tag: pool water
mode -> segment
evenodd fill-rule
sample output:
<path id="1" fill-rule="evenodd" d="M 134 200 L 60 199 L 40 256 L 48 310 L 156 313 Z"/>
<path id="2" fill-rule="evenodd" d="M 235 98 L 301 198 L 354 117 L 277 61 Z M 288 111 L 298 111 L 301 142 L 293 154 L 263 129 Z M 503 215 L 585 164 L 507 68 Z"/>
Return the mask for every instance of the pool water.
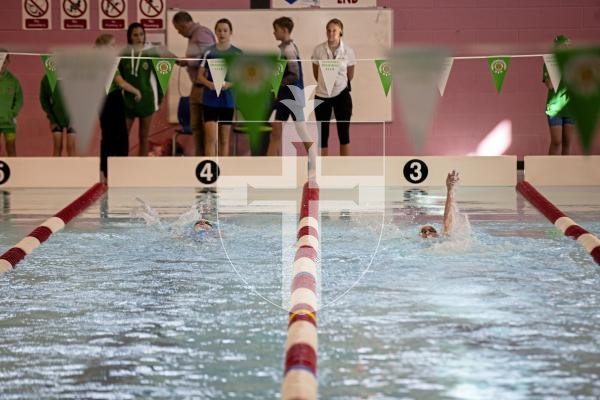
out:
<path id="1" fill-rule="evenodd" d="M 281 385 L 288 313 L 280 308 L 285 279 L 281 263 L 294 250 L 288 241 L 282 244 L 282 216 L 270 209 L 258 214 L 217 214 L 220 194 L 199 193 L 191 189 L 110 189 L 108 194 L 21 262 L 15 270 L 0 277 L 0 397 L 6 399 L 73 398 L 118 399 L 148 398 L 169 399 L 277 398 Z M 598 267 L 579 244 L 561 235 L 511 188 L 458 188 L 458 206 L 470 218 L 472 233 L 456 240 L 424 241 L 418 238 L 419 224 L 432 223 L 440 228 L 444 197 L 443 188 L 410 189 L 395 187 L 386 189 L 384 212 L 328 211 L 321 215 L 320 293 L 318 378 L 321 399 L 530 399 L 534 398 L 593 399 L 600 397 L 600 277 Z M 0 225 L 0 247 L 6 249 L 81 193 L 76 190 L 37 190 L 3 191 Z M 155 208 L 164 224 L 173 224 L 196 203 L 210 219 L 218 219 L 222 235 L 208 235 L 201 240 L 170 235 L 139 218 L 137 196 Z M 586 229 L 600 235 L 600 188 L 546 188 L 541 192 Z"/>

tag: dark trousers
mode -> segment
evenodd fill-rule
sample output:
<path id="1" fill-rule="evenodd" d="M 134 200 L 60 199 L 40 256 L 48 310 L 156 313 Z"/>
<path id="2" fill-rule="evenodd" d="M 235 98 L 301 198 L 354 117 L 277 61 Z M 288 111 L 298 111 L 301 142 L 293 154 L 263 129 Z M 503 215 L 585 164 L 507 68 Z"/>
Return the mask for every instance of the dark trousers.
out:
<path id="1" fill-rule="evenodd" d="M 107 176 L 107 158 L 111 156 L 128 156 L 129 150 L 129 144 L 124 101 L 120 90 L 114 90 L 107 95 L 100 117 L 101 136 L 100 155 L 100 169 L 105 176 Z"/>
<path id="2" fill-rule="evenodd" d="M 315 96 L 315 99 L 324 101 L 315 108 L 315 117 L 318 122 L 318 128 L 320 139 L 320 148 L 328 148 L 329 128 L 332 112 L 333 111 L 335 117 L 339 140 L 341 145 L 346 145 L 350 143 L 349 131 L 353 105 L 350 91 L 347 87 L 341 93 L 334 97 L 330 98 L 324 98 Z"/>

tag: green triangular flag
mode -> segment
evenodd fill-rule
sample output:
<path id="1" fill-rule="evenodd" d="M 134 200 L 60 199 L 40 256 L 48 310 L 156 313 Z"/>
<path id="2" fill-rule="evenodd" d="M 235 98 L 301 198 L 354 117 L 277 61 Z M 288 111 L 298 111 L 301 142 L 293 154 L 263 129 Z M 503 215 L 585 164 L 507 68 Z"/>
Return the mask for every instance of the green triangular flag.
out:
<path id="1" fill-rule="evenodd" d="M 227 55 L 225 59 L 227 64 L 228 76 L 232 84 L 232 89 L 234 94 L 236 106 L 244 120 L 249 132 L 251 149 L 260 147 L 261 137 L 260 133 L 261 127 L 265 124 L 271 105 L 270 97 L 272 77 L 274 73 L 278 59 L 277 54 L 256 54 L 244 53 Z"/>
<path id="2" fill-rule="evenodd" d="M 555 50 L 554 54 L 558 63 L 562 77 L 562 81 L 566 86 L 569 97 L 569 109 L 577 120 L 576 125 L 583 149 L 588 154 L 591 148 L 600 109 L 600 46 L 591 48 L 560 48 Z"/>
<path id="3" fill-rule="evenodd" d="M 277 62 L 271 83 L 272 83 L 272 89 L 275 97 L 277 97 L 285 69 L 287 65 L 287 60 L 285 59 L 278 59 Z"/>
<path id="4" fill-rule="evenodd" d="M 53 56 L 47 55 L 42 55 L 41 57 L 45 72 L 49 82 L 52 92 L 54 92 L 57 83 L 56 66 L 55 60 Z"/>
<path id="5" fill-rule="evenodd" d="M 387 60 L 376 59 L 374 60 L 380 79 L 386 98 L 389 92 L 392 82 L 391 66 Z"/>
<path id="6" fill-rule="evenodd" d="M 510 60 L 510 57 L 491 57 L 487 59 L 490 72 L 495 83 L 496 89 L 499 94 L 502 88 L 504 79 L 507 72 Z"/>
<path id="7" fill-rule="evenodd" d="M 157 59 L 152 59 L 153 65 L 160 84 L 161 89 L 163 94 L 166 92 L 171 74 L 173 70 L 173 66 L 175 63 L 175 59 L 169 58 L 159 58 Z"/>

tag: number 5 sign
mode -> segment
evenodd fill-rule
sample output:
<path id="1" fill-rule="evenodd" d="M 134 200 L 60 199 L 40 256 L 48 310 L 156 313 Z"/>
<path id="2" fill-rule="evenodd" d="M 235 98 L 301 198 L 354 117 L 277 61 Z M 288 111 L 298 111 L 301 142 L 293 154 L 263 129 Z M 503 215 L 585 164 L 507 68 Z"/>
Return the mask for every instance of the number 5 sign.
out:
<path id="1" fill-rule="evenodd" d="M 166 0 L 137 0 L 137 9 L 138 21 L 147 29 L 162 30 L 166 28 L 164 23 L 166 10 L 165 4 Z"/>

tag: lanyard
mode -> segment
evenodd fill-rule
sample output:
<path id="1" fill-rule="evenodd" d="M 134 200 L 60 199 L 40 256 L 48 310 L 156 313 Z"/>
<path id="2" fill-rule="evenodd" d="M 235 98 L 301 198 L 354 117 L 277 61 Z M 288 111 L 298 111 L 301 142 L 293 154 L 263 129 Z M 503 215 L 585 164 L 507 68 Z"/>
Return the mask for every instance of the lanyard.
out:
<path id="1" fill-rule="evenodd" d="M 134 47 L 132 47 L 131 50 L 131 60 L 132 58 L 131 65 L 131 71 L 132 75 L 137 77 L 138 76 L 139 66 L 140 66 L 143 49 L 139 51 L 137 58 L 136 59 L 135 52 Z M 136 66 L 136 61 L 137 59 L 137 64 Z"/>

